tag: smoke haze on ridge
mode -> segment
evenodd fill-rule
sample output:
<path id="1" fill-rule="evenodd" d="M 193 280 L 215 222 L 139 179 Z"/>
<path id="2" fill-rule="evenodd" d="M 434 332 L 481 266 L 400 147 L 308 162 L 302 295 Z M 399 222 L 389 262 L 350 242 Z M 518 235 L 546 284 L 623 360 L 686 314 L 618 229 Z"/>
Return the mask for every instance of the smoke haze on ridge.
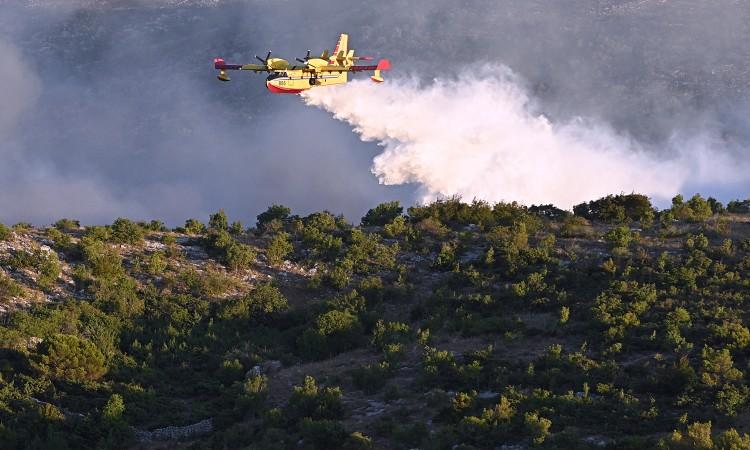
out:
<path id="1" fill-rule="evenodd" d="M 556 132 L 562 128 L 587 134 L 599 130 L 645 164 L 648 172 L 667 171 L 654 192 L 668 196 L 673 185 L 690 195 L 695 190 L 727 200 L 748 195 L 748 180 L 731 170 L 733 163 L 747 158 L 750 65 L 747 43 L 750 12 L 744 2 L 730 0 L 653 2 L 569 0 L 552 3 L 532 0 L 480 1 L 467 3 L 391 0 L 350 8 L 346 2 L 330 0 L 296 5 L 264 1 L 222 2 L 58 1 L 6 1 L 0 14 L 0 101 L 0 221 L 45 223 L 69 215 L 88 223 L 107 223 L 119 215 L 139 219 L 162 218 L 172 225 L 225 207 L 230 216 L 249 222 L 270 203 L 285 203 L 299 213 L 326 208 L 355 220 L 368 208 L 388 198 L 411 202 L 429 194 L 412 177 L 406 186 L 381 186 L 369 171 L 374 157 L 383 151 L 375 143 L 361 143 L 346 124 L 330 120 L 328 113 L 306 106 L 296 97 L 273 96 L 264 91 L 263 76 L 237 76 L 228 86 L 216 83 L 209 62 L 214 55 L 242 63 L 269 48 L 287 59 L 333 46 L 339 32 L 350 32 L 352 46 L 361 54 L 390 57 L 395 69 L 381 93 L 385 96 L 410 76 L 418 78 L 416 92 L 429 92 L 433 79 L 454 80 L 468 64 L 504 64 L 520 77 L 528 102 L 523 109 L 533 118 L 543 114 Z M 393 161 L 379 156 L 375 168 L 396 183 Z M 663 161 L 684 161 L 673 174 Z M 512 188 L 506 200 L 521 200 Z M 546 172 L 540 165 L 529 176 Z"/>

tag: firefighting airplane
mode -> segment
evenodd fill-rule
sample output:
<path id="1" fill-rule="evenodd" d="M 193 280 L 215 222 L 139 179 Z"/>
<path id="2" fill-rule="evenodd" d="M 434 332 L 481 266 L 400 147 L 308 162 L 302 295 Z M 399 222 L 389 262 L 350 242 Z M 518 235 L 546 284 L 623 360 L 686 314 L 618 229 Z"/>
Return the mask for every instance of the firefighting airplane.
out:
<path id="1" fill-rule="evenodd" d="M 374 58 L 365 56 L 356 57 L 353 50 L 348 50 L 348 34 L 341 34 L 333 53 L 329 55 L 328 50 L 324 51 L 320 57 L 311 57 L 309 49 L 304 59 L 296 58 L 302 65 L 290 65 L 288 61 L 281 58 L 271 58 L 270 50 L 265 58 L 255 57 L 264 64 L 226 64 L 222 58 L 214 58 L 214 68 L 219 71 L 217 78 L 222 81 L 230 81 L 226 71 L 235 70 L 270 73 L 266 81 L 267 88 L 274 93 L 291 93 L 295 94 L 315 87 L 342 84 L 348 82 L 349 72 L 374 71 L 371 79 L 375 82 L 379 83 L 384 81 L 381 71 L 390 69 L 390 62 L 386 59 L 381 59 L 377 65 L 355 65 L 355 61 L 361 60 L 368 61 Z"/>

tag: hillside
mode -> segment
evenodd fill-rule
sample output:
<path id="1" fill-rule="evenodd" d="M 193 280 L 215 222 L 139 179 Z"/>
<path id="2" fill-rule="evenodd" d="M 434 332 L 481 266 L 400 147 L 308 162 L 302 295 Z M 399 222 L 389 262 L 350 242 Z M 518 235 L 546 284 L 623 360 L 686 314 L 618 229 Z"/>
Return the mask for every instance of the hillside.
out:
<path id="1" fill-rule="evenodd" d="M 675 197 L 672 208 L 658 212 L 646 197 L 635 194 L 612 196 L 575 206 L 573 214 L 553 207 L 446 200 L 405 210 L 396 202 L 376 206 L 355 226 L 325 211 L 300 218 L 283 206 L 271 206 L 250 229 L 218 212 L 206 223 L 193 219 L 173 230 L 159 222 L 137 223 L 122 218 L 107 226 L 85 226 L 66 218 L 45 229 L 23 224 L 0 228 L 0 440 L 5 448 L 457 449 L 594 448 L 750 448 L 750 328 L 750 200 L 723 205 L 712 199 Z"/>

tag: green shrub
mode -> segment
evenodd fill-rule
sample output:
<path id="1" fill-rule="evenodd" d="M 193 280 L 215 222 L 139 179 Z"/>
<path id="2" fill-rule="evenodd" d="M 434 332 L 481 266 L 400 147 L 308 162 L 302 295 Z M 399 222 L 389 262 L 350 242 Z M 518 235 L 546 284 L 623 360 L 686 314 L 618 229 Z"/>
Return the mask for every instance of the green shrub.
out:
<path id="1" fill-rule="evenodd" d="M 152 275 L 158 276 L 163 274 L 167 267 L 167 262 L 164 257 L 162 253 L 156 252 L 151 254 L 148 260 L 147 267 L 147 271 Z"/>
<path id="2" fill-rule="evenodd" d="M 585 217 L 575 215 L 569 216 L 564 219 L 560 231 L 560 235 L 565 238 L 582 237 L 590 237 L 593 233 L 593 229 L 589 221 Z"/>
<path id="3" fill-rule="evenodd" d="M 120 317 L 127 318 L 131 318 L 142 313 L 144 309 L 144 301 L 139 295 L 137 291 L 137 284 L 135 280 L 125 275 L 121 275 L 110 278 L 103 278 L 95 280 L 91 288 L 94 294 L 95 301 L 95 305 L 102 310 Z"/>
<path id="4" fill-rule="evenodd" d="M 43 249 L 35 249 L 29 252 L 25 250 L 15 250 L 7 262 L 11 267 L 18 268 L 32 268 L 37 271 L 39 275 L 36 281 L 38 285 L 44 289 L 50 289 L 59 276 L 61 269 L 61 264 L 56 253 L 42 250 Z"/>
<path id="5" fill-rule="evenodd" d="M 271 240 L 267 249 L 266 256 L 269 264 L 273 266 L 279 266 L 293 250 L 293 246 L 289 238 L 290 238 L 289 234 L 284 232 L 278 232 Z"/>
<path id="6" fill-rule="evenodd" d="M 225 258 L 227 266 L 231 271 L 242 271 L 250 268 L 255 260 L 256 254 L 253 248 L 244 244 L 233 244 L 228 247 Z"/>
<path id="7" fill-rule="evenodd" d="M 604 238 L 609 244 L 611 248 L 627 248 L 630 244 L 632 242 L 638 239 L 637 233 L 631 232 L 629 228 L 625 226 L 614 228 L 605 233 Z"/>
<path id="8" fill-rule="evenodd" d="M 352 381 L 354 386 L 358 389 L 363 390 L 366 394 L 370 395 L 379 391 L 386 383 L 391 374 L 391 368 L 389 362 L 383 361 L 375 364 L 365 364 L 357 368 L 352 371 Z"/>
<path id="9" fill-rule="evenodd" d="M 244 229 L 243 228 L 242 222 L 238 221 L 233 221 L 229 228 L 229 231 L 231 235 L 237 236 L 242 234 Z"/>
<path id="10" fill-rule="evenodd" d="M 203 223 L 196 219 L 191 219 L 186 220 L 184 228 L 185 233 L 192 235 L 201 235 L 206 233 L 207 229 Z"/>
<path id="11" fill-rule="evenodd" d="M 86 237 L 78 244 L 81 248 L 85 264 L 91 269 L 91 273 L 94 277 L 106 279 L 113 278 L 125 273 L 122 264 L 122 259 L 117 251 L 100 240 L 96 240 Z"/>
<path id="12" fill-rule="evenodd" d="M 545 418 L 540 416 L 535 412 L 527 412 L 524 417 L 524 422 L 527 432 L 531 435 L 533 443 L 538 444 L 543 443 L 550 433 L 549 430 L 552 424 L 551 420 Z"/>
<path id="13" fill-rule="evenodd" d="M 400 322 L 384 322 L 383 320 L 379 320 L 375 325 L 373 332 L 372 343 L 381 351 L 391 344 L 404 344 L 410 342 L 412 339 L 412 335 L 411 328 L 408 324 Z"/>
<path id="14" fill-rule="evenodd" d="M 289 399 L 287 407 L 288 415 L 292 418 L 300 419 L 307 417 L 314 420 L 327 419 L 339 419 L 343 417 L 343 406 L 341 402 L 342 394 L 341 389 L 337 387 L 319 387 L 313 376 L 306 376 L 302 385 L 294 386 L 292 394 Z"/>
<path id="15" fill-rule="evenodd" d="M 111 238 L 111 231 L 109 227 L 97 226 L 86 227 L 86 232 L 84 237 L 89 241 L 96 241 L 94 240 L 103 241 L 109 241 Z"/>
<path id="16" fill-rule="evenodd" d="M 114 242 L 135 245 L 141 245 L 144 240 L 144 230 L 137 224 L 127 219 L 119 218 L 114 221 L 111 227 L 111 240 Z"/>
<path id="17" fill-rule="evenodd" d="M 750 213 L 750 198 L 742 201 L 736 200 L 730 201 L 727 205 L 727 211 L 732 213 L 741 214 L 746 214 Z"/>
<path id="18" fill-rule="evenodd" d="M 575 215 L 583 217 L 589 220 L 595 220 L 612 223 L 622 223 L 626 221 L 639 221 L 646 226 L 650 226 L 655 215 L 655 211 L 648 197 L 640 194 L 620 194 L 618 195 L 609 195 L 603 198 L 574 206 L 573 210 Z"/>
<path id="19" fill-rule="evenodd" d="M 105 359 L 101 352 L 90 342 L 72 335 L 56 334 L 45 339 L 39 346 L 35 360 L 35 366 L 42 374 L 55 379 L 79 382 L 98 380 L 106 373 Z"/>
<path id="20" fill-rule="evenodd" d="M 281 205 L 271 205 L 266 211 L 262 213 L 257 216 L 257 220 L 256 227 L 258 230 L 265 231 L 266 226 L 275 220 L 281 222 L 282 222 L 288 219 L 291 211 L 288 207 Z"/>
<path id="21" fill-rule="evenodd" d="M 199 297 L 217 297 L 223 295 L 229 290 L 237 287 L 237 282 L 219 269 L 209 266 L 205 271 L 199 272 L 192 268 L 189 268 L 180 272 L 176 280 L 179 290 L 183 291 Z"/>
<path id="22" fill-rule="evenodd" d="M 11 229 L 4 225 L 4 224 L 0 223 L 0 241 L 5 241 L 10 239 L 12 233 Z"/>
<path id="23" fill-rule="evenodd" d="M 23 287 L 18 283 L 10 277 L 0 270 L 0 304 L 5 303 L 13 297 L 20 297 L 24 295 L 25 291 Z"/>
<path id="24" fill-rule="evenodd" d="M 226 214 L 222 208 L 217 213 L 211 214 L 209 218 L 209 228 L 211 229 L 225 231 L 229 231 L 228 218 Z"/>
<path id="25" fill-rule="evenodd" d="M 120 395 L 115 393 L 111 395 L 106 403 L 102 409 L 102 417 L 110 421 L 117 421 L 122 420 L 123 413 L 125 412 L 125 405 L 123 399 Z"/>
<path id="26" fill-rule="evenodd" d="M 678 220 L 682 220 L 690 222 L 702 222 L 710 218 L 713 214 L 711 206 L 706 200 L 702 198 L 700 194 L 695 194 L 691 199 L 684 203 L 683 197 L 680 195 L 675 196 L 672 200 L 672 206 L 669 211 L 674 218 Z"/>
<path id="27" fill-rule="evenodd" d="M 306 443 L 310 443 L 315 450 L 321 450 L 338 449 L 343 448 L 344 444 L 348 437 L 345 428 L 340 422 L 331 420 L 315 420 L 307 417 L 302 420 L 300 427 L 300 431 Z"/>
<path id="28" fill-rule="evenodd" d="M 356 316 L 347 311 L 332 310 L 319 316 L 316 321 L 317 330 L 320 334 L 325 336 L 338 335 L 343 338 L 348 335 L 361 333 L 361 326 Z"/>
<path id="29" fill-rule="evenodd" d="M 237 319 L 262 318 L 262 317 L 286 311 L 288 308 L 288 301 L 284 296 L 276 287 L 269 283 L 265 283 L 260 285 L 246 295 L 238 299 L 231 300 L 224 303 L 221 317 L 225 319 L 233 318 Z"/>
<path id="30" fill-rule="evenodd" d="M 53 246 L 56 250 L 61 251 L 66 251 L 71 250 L 74 246 L 72 239 L 69 235 L 63 232 L 56 228 L 50 228 L 45 231 L 47 235 L 53 242 Z"/>
<path id="31" fill-rule="evenodd" d="M 395 219 L 403 214 L 403 208 L 398 201 L 391 201 L 393 202 L 382 203 L 375 208 L 369 210 L 361 220 L 362 226 L 383 226 L 394 221 Z"/>
<path id="32" fill-rule="evenodd" d="M 61 270 L 61 264 L 56 253 L 52 252 L 44 254 L 37 266 L 39 272 L 39 276 L 37 279 L 37 284 L 44 289 L 50 289 L 59 277 Z"/>
<path id="33" fill-rule="evenodd" d="M 77 220 L 65 218 L 59 220 L 54 223 L 54 227 L 60 231 L 64 232 L 68 232 L 78 230 L 80 227 L 80 222 Z"/>
<path id="34" fill-rule="evenodd" d="M 455 265 L 457 260 L 456 251 L 456 247 L 451 243 L 443 243 L 440 250 L 433 263 L 433 267 L 442 270 L 452 270 Z"/>
<path id="35" fill-rule="evenodd" d="M 389 223 L 385 224 L 383 229 L 383 233 L 386 237 L 393 238 L 405 235 L 412 230 L 412 226 L 408 223 L 407 219 L 402 216 L 398 216 Z"/>

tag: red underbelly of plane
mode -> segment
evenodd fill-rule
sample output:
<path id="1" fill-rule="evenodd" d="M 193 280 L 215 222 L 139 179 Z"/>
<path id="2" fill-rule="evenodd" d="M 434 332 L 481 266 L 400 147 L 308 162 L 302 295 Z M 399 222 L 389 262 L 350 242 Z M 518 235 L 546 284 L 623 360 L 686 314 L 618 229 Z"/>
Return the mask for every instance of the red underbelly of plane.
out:
<path id="1" fill-rule="evenodd" d="M 294 94 L 299 93 L 305 90 L 306 89 L 293 89 L 281 88 L 267 83 L 267 89 L 273 93 L 282 94 Z"/>

